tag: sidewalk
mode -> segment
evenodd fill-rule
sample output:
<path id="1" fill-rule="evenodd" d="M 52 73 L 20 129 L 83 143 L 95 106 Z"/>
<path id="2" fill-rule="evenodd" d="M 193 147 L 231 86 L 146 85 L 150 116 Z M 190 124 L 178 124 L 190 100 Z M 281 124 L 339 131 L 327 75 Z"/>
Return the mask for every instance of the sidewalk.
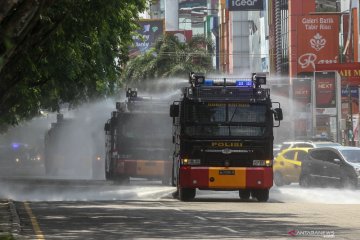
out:
<path id="1" fill-rule="evenodd" d="M 20 228 L 18 215 L 17 215 L 14 203 L 10 200 L 0 199 L 0 240 L 5 239 L 11 240 L 12 239 L 16 239 L 19 233 Z M 13 236 L 13 238 L 10 237 Z"/>

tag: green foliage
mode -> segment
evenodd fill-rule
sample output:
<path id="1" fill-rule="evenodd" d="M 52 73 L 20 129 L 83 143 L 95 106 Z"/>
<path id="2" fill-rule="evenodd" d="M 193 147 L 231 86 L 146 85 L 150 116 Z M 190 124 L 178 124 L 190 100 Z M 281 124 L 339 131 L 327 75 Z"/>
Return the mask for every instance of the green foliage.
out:
<path id="1" fill-rule="evenodd" d="M 0 240 L 15 240 L 15 238 L 11 235 L 9 234 L 1 235 L 1 232 L 0 234 Z"/>
<path id="2" fill-rule="evenodd" d="M 15 41 L 7 46 L 16 46 L 12 48 L 7 47 L 4 53 L 0 52 L 0 128 L 10 124 L 16 124 L 20 121 L 33 117 L 42 109 L 57 111 L 63 103 L 69 103 L 72 107 L 84 101 L 112 94 L 119 78 L 121 73 L 121 67 L 128 59 L 128 47 L 132 41 L 132 33 L 137 27 L 136 22 L 139 13 L 145 9 L 145 0 L 128 0 L 124 1 L 112 0 L 103 1 L 99 0 L 65 0 L 61 1 L 53 1 L 39 12 L 32 29 L 26 36 L 26 41 L 17 42 L 8 36 Z M 5 42 L 5 37 L 0 39 L 0 51 Z M 12 54 L 10 59 L 4 58 Z"/>
<path id="3" fill-rule="evenodd" d="M 149 51 L 130 60 L 124 70 L 122 77 L 122 84 L 126 84 L 130 86 L 138 86 L 145 81 L 151 81 L 159 78 L 163 78 L 181 76 L 186 76 L 190 71 L 199 72 L 211 72 L 213 68 L 211 59 L 214 45 L 210 39 L 207 39 L 202 36 L 194 36 L 189 43 L 180 43 L 176 37 L 167 35 L 157 41 L 154 47 Z"/>

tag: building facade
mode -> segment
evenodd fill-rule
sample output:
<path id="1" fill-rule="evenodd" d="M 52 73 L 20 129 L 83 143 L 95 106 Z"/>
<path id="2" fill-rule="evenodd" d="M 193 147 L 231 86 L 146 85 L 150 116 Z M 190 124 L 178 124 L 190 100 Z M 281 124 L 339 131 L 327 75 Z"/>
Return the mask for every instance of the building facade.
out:
<path id="1" fill-rule="evenodd" d="M 345 124 L 339 127 L 339 123 L 349 118 L 355 119 L 358 112 L 358 87 L 360 80 L 356 79 L 354 71 L 360 70 L 359 62 L 359 28 L 358 23 L 359 15 L 358 11 L 359 1 L 355 0 L 338 1 L 334 0 L 312 0 L 308 1 L 294 0 L 270 0 L 269 5 L 269 42 L 270 76 L 279 81 L 273 81 L 279 85 L 278 89 L 286 92 L 279 95 L 287 95 L 292 109 L 297 109 L 297 111 L 289 114 L 295 118 L 290 120 L 293 126 L 293 137 L 323 134 L 327 136 L 340 134 L 339 128 L 342 130 L 342 139 L 347 139 Z M 354 132 L 358 124 L 354 122 L 354 128 L 350 127 Z M 338 74 L 341 78 L 338 83 L 336 79 Z M 283 87 L 285 84 L 289 88 Z"/>
<path id="2" fill-rule="evenodd" d="M 247 76 L 253 72 L 268 72 L 270 85 L 274 92 L 275 100 L 280 99 L 284 104 L 285 114 L 294 118 L 285 120 L 283 125 L 289 125 L 293 130 L 288 138 L 321 134 L 330 135 L 334 132 L 333 122 L 339 122 L 351 115 L 351 119 L 355 118 L 359 111 L 358 99 L 360 82 L 359 51 L 359 0 L 266 0 L 244 1 L 216 0 L 153 0 L 150 14 L 152 18 L 165 17 L 165 31 L 191 31 L 193 35 L 201 34 L 211 38 L 215 44 L 215 50 L 212 54 L 214 68 L 221 73 L 243 76 Z M 333 117 L 338 108 L 341 108 L 341 114 L 334 121 Z M 336 72 L 336 76 L 316 73 L 321 70 L 323 72 Z M 338 72 L 341 78 L 340 83 L 336 85 L 336 78 Z M 339 98 L 336 92 L 340 88 L 341 102 L 337 102 Z M 291 111 L 297 108 L 296 112 Z"/>

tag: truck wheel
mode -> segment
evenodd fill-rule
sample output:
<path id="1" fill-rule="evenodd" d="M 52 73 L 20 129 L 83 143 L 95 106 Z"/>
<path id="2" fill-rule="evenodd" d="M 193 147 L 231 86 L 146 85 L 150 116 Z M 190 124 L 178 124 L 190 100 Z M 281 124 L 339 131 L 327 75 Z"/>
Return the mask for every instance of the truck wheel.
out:
<path id="1" fill-rule="evenodd" d="M 196 189 L 190 188 L 179 188 L 179 199 L 182 201 L 188 201 L 194 198 L 195 198 L 196 193 Z"/>
<path id="2" fill-rule="evenodd" d="M 176 185 L 177 181 L 173 176 L 171 180 L 171 184 L 174 188 Z"/>
<path id="3" fill-rule="evenodd" d="M 256 198 L 259 202 L 264 202 L 268 201 L 269 197 L 269 189 L 256 189 L 258 190 L 253 190 L 252 192 L 252 196 Z"/>
<path id="4" fill-rule="evenodd" d="M 175 199 L 179 199 L 179 191 L 177 188 L 176 191 L 172 193 L 172 197 Z"/>
<path id="5" fill-rule="evenodd" d="M 108 173 L 105 169 L 105 179 L 107 180 L 111 180 L 111 175 L 109 171 Z"/>
<path id="6" fill-rule="evenodd" d="M 304 176 L 300 176 L 299 185 L 302 187 L 307 188 L 311 186 L 311 181 L 310 176 L 306 175 L 302 175 Z"/>
<path id="7" fill-rule="evenodd" d="M 105 170 L 104 168 L 105 172 L 105 179 L 108 180 L 113 180 L 113 176 L 112 171 L 113 167 L 112 169 L 111 163 L 109 169 L 108 168 L 108 164 L 106 160 L 105 162 Z M 108 169 L 109 171 L 106 170 Z"/>
<path id="8" fill-rule="evenodd" d="M 250 190 L 242 189 L 243 190 L 239 190 L 239 196 L 241 200 L 249 200 L 250 196 L 250 192 L 251 194 Z"/>
<path id="9" fill-rule="evenodd" d="M 280 186 L 279 187 L 284 185 L 285 184 L 283 178 L 282 174 L 279 172 L 275 172 L 274 177 L 274 182 L 276 186 Z"/>
<path id="10" fill-rule="evenodd" d="M 130 178 L 126 176 L 117 176 L 116 178 L 115 176 L 112 180 L 115 182 L 113 183 L 124 185 L 126 185 L 130 183 Z"/>
<path id="11" fill-rule="evenodd" d="M 175 177 L 174 168 L 174 162 L 172 165 L 171 183 L 171 184 L 173 187 L 177 186 L 177 178 Z"/>

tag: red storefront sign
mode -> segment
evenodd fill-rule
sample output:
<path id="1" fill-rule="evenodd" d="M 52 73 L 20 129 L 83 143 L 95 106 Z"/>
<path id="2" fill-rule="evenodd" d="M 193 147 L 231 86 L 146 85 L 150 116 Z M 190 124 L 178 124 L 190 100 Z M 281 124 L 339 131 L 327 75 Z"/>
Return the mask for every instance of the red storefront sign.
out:
<path id="1" fill-rule="evenodd" d="M 314 72 L 316 64 L 325 64 L 338 63 L 339 47 L 339 19 L 338 15 L 306 15 L 298 17 L 297 32 L 297 40 L 298 44 L 297 53 L 297 73 L 306 72 Z"/>
<path id="2" fill-rule="evenodd" d="M 349 83 L 355 85 L 359 85 L 360 83 L 360 63 L 341 63 L 336 64 L 316 64 L 316 71 L 337 71 L 340 75 L 342 79 L 342 84 Z"/>
<path id="3" fill-rule="evenodd" d="M 316 107 L 319 108 L 335 108 L 336 106 L 335 82 L 335 78 L 317 78 L 316 81 Z"/>

